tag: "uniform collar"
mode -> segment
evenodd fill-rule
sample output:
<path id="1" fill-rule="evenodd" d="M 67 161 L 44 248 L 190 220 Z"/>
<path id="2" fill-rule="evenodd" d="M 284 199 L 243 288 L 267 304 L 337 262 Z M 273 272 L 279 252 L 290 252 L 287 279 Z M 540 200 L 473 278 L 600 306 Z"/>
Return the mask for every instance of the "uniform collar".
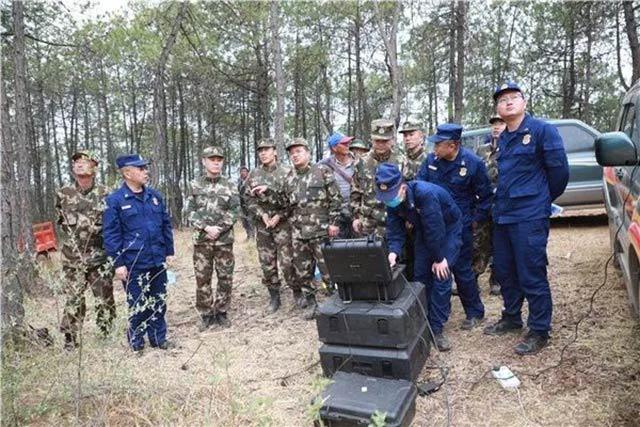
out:
<path id="1" fill-rule="evenodd" d="M 220 181 L 221 177 L 221 175 L 219 175 L 215 177 L 211 177 L 207 175 L 205 175 L 204 178 L 206 182 L 212 183 L 214 184 Z"/>
<path id="2" fill-rule="evenodd" d="M 424 145 L 420 145 L 417 149 L 412 152 L 408 152 L 407 154 L 410 159 L 413 160 L 417 159 L 418 158 L 423 154 L 424 150 Z"/>
<path id="3" fill-rule="evenodd" d="M 309 163 L 304 167 L 299 169 L 294 167 L 295 170 L 297 175 L 304 175 L 310 170 L 311 166 L 311 164 Z"/>
<path id="4" fill-rule="evenodd" d="M 96 184 L 95 178 L 94 178 L 90 187 L 89 187 L 85 189 L 81 188 L 77 181 L 74 182 L 74 186 L 77 191 L 82 194 L 85 195 L 89 194 L 95 188 Z"/>
<path id="5" fill-rule="evenodd" d="M 381 163 L 384 162 L 388 161 L 391 157 L 392 153 L 392 150 L 390 150 L 386 153 L 381 155 L 377 154 L 372 148 L 371 153 L 372 158 Z"/>
<path id="6" fill-rule="evenodd" d="M 142 194 L 142 199 L 146 201 L 150 196 L 150 194 L 149 190 L 147 186 L 143 186 L 143 190 L 142 193 L 134 193 L 128 186 L 124 181 L 121 188 L 122 192 L 123 190 L 124 197 L 125 199 L 130 198 L 138 198 L 140 194 Z"/>
<path id="7" fill-rule="evenodd" d="M 260 168 L 266 171 L 272 172 L 273 171 L 277 168 L 278 164 L 277 161 L 272 164 L 273 165 L 268 166 L 263 164 L 260 165 Z"/>

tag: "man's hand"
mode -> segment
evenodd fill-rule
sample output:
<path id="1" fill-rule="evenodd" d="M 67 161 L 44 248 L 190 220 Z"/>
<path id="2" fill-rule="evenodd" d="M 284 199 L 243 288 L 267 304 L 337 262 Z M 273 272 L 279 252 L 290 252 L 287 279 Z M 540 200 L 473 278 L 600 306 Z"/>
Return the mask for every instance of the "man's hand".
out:
<path id="1" fill-rule="evenodd" d="M 442 258 L 444 259 L 440 262 L 434 262 L 432 265 L 432 273 L 436 275 L 436 277 L 440 280 L 444 280 L 448 278 L 450 274 L 448 263 L 446 258 Z"/>
<path id="2" fill-rule="evenodd" d="M 409 221 L 405 221 L 405 227 L 407 231 L 411 231 L 413 228 L 413 224 Z"/>
<path id="3" fill-rule="evenodd" d="M 328 230 L 327 228 L 328 236 L 332 238 L 338 236 L 340 229 L 338 226 L 334 225 L 329 225 Z"/>
<path id="4" fill-rule="evenodd" d="M 394 267 L 396 263 L 397 258 L 397 254 L 392 252 L 391 251 L 388 255 L 388 260 L 390 267 Z"/>
<path id="5" fill-rule="evenodd" d="M 352 223 L 352 227 L 354 231 L 355 232 L 359 234 L 360 233 L 361 233 L 362 228 L 362 224 L 360 220 L 359 219 L 355 219 Z"/>
<path id="6" fill-rule="evenodd" d="M 115 278 L 123 281 L 127 281 L 128 271 L 127 267 L 125 266 L 121 266 L 115 269 Z"/>
<path id="7" fill-rule="evenodd" d="M 270 217 L 266 213 L 262 215 L 261 218 L 264 224 L 267 229 L 271 227 L 270 223 L 271 221 Z"/>
<path id="8" fill-rule="evenodd" d="M 175 263 L 176 259 L 177 258 L 173 255 L 171 255 L 166 257 L 166 264 L 169 265 L 173 265 Z"/>
<path id="9" fill-rule="evenodd" d="M 278 214 L 275 214 L 269 221 L 269 227 L 267 228 L 275 228 L 278 224 L 281 218 Z"/>
<path id="10" fill-rule="evenodd" d="M 260 185 L 251 189 L 251 193 L 253 196 L 262 195 L 267 189 L 268 188 L 267 185 Z"/>
<path id="11" fill-rule="evenodd" d="M 204 229 L 207 234 L 207 237 L 211 240 L 216 241 L 219 236 L 222 229 L 218 226 L 208 226 Z"/>

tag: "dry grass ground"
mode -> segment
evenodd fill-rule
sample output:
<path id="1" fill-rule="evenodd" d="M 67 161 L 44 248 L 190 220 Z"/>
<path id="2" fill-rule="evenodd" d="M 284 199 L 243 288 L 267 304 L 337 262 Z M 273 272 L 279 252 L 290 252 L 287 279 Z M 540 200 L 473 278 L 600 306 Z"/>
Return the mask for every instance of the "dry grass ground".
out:
<path id="1" fill-rule="evenodd" d="M 194 300 L 195 289 L 189 232 L 176 232 L 178 282 L 169 289 L 167 318 L 171 337 L 179 347 L 168 351 L 149 350 L 139 359 L 128 351 L 124 337 L 124 297 L 121 286 L 117 286 L 118 328 L 112 339 L 98 339 L 91 309 L 85 323 L 82 354 L 62 351 L 62 337 L 55 332 L 56 344 L 49 348 L 34 347 L 22 354 L 6 351 L 2 382 L 3 395 L 2 422 L 36 425 L 195 425 L 240 426 L 252 425 L 295 426 L 309 425 L 310 401 L 323 382 L 317 361 L 319 345 L 314 323 L 302 321 L 287 291 L 280 312 L 265 317 L 266 292 L 261 286 L 255 243 L 244 241 L 244 232 L 237 230 L 236 266 L 230 329 L 199 332 Z M 454 347 L 448 354 L 432 354 L 420 379 L 438 379 L 438 365 L 448 367 L 447 385 L 431 396 L 418 399 L 414 426 L 446 425 L 448 416 L 453 426 L 502 425 L 640 425 L 640 326 L 631 316 L 622 279 L 610 265 L 607 283 L 595 298 L 592 314 L 580 324 L 578 340 L 567 348 L 559 367 L 543 370 L 559 363 L 562 348 L 572 340 L 575 322 L 587 312 L 592 292 L 602 283 L 609 247 L 606 217 L 596 216 L 554 220 L 549 246 L 550 276 L 555 299 L 553 340 L 538 357 L 520 358 L 511 351 L 518 337 L 485 337 L 479 329 L 467 333 L 456 329 L 463 318 L 460 302 L 456 299 L 447 329 Z M 44 292 L 42 296 L 28 300 L 27 314 L 30 324 L 56 331 L 63 301 Z M 493 365 L 508 365 L 522 382 L 519 392 L 504 391 L 488 372 Z M 480 285 L 490 321 L 499 315 L 501 304 L 499 297 L 489 297 L 485 276 Z"/>

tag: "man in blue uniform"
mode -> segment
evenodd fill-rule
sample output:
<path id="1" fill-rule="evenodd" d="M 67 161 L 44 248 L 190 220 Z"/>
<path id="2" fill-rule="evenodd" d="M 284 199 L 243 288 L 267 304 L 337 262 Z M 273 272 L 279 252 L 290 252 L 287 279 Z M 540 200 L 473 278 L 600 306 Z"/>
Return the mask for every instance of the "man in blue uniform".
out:
<path id="1" fill-rule="evenodd" d="M 144 337 L 147 333 L 150 346 L 162 349 L 170 348 L 166 338 L 166 290 L 167 276 L 164 264 L 173 260 L 174 248 L 171 222 L 161 194 L 146 185 L 148 178 L 147 161 L 136 154 L 118 156 L 116 163 L 124 179 L 122 186 L 110 194 L 106 199 L 107 206 L 103 218 L 103 234 L 106 253 L 114 263 L 116 278 L 121 280 L 125 288 L 129 310 L 129 323 L 127 331 L 128 342 L 133 351 L 140 355 L 144 347 Z"/>
<path id="2" fill-rule="evenodd" d="M 528 334 L 515 348 L 515 352 L 520 355 L 535 354 L 547 344 L 551 327 L 552 309 L 552 298 L 547 276 L 547 257 L 546 250 L 552 201 L 562 194 L 567 184 L 569 176 L 568 162 L 562 140 L 558 132 L 553 126 L 526 114 L 526 101 L 520 87 L 514 82 L 508 82 L 497 88 L 494 94 L 497 112 L 507 125 L 498 142 L 498 181 L 493 214 L 494 228 L 494 265 L 496 278 L 501 285 L 504 307 L 501 320 L 485 329 L 485 334 L 500 335 L 513 331 L 518 332 L 522 329 L 521 309 L 525 297 L 529 303 Z"/>
<path id="3" fill-rule="evenodd" d="M 480 224 L 488 220 L 492 197 L 492 189 L 484 162 L 472 152 L 460 145 L 462 126 L 450 122 L 437 126 L 437 133 L 428 138 L 434 145 L 434 152 L 430 153 L 422 164 L 417 176 L 419 180 L 427 181 L 442 187 L 452 196 L 462 213 L 463 228 L 462 235 L 462 244 L 457 262 L 452 267 L 458 291 L 466 316 L 460 329 L 470 330 L 479 324 L 484 317 L 484 306 L 480 297 L 476 276 L 472 269 L 473 249 L 473 230 Z"/>
<path id="4" fill-rule="evenodd" d="M 382 163 L 378 168 L 375 176 L 376 198 L 387 206 L 386 238 L 389 248 L 389 262 L 391 266 L 395 265 L 398 256 L 401 252 L 407 235 L 407 222 L 411 224 L 414 240 L 415 263 L 414 268 L 414 280 L 425 284 L 427 295 L 428 318 L 434 337 L 434 342 L 440 351 L 448 351 L 452 347 L 443 331 L 444 325 L 447 321 L 451 310 L 451 281 L 450 266 L 455 264 L 460 250 L 462 226 L 461 212 L 452 198 L 444 189 L 428 182 L 418 181 L 405 182 L 398 166 L 390 163 Z"/>

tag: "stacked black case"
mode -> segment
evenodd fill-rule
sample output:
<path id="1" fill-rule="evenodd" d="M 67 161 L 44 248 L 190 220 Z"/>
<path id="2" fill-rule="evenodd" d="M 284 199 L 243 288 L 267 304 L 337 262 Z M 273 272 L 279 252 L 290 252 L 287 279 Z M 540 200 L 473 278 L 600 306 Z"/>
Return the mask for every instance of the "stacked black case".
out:
<path id="1" fill-rule="evenodd" d="M 417 378 L 428 356 L 430 348 L 430 336 L 426 318 L 425 289 L 423 284 L 416 282 L 408 283 L 403 274 L 403 266 L 390 270 L 387 259 L 388 253 L 384 241 L 370 238 L 365 239 L 335 240 L 323 247 L 323 255 L 332 280 L 337 284 L 338 292 L 320 306 L 316 321 L 320 340 L 324 343 L 320 349 L 320 361 L 325 376 L 333 376 L 334 382 L 325 391 L 331 390 L 331 402 L 325 402 L 320 414 L 323 421 L 330 426 L 348 426 L 367 425 L 375 407 L 381 412 L 393 401 L 395 414 L 401 414 L 393 420 L 387 419 L 387 425 L 409 426 L 415 407 L 415 393 L 405 393 L 407 383 L 414 387 L 412 382 Z M 363 396 L 363 401 L 354 400 L 352 388 L 357 391 L 357 384 L 368 379 L 386 385 L 388 394 L 405 396 L 396 401 L 381 393 L 375 393 Z"/>

